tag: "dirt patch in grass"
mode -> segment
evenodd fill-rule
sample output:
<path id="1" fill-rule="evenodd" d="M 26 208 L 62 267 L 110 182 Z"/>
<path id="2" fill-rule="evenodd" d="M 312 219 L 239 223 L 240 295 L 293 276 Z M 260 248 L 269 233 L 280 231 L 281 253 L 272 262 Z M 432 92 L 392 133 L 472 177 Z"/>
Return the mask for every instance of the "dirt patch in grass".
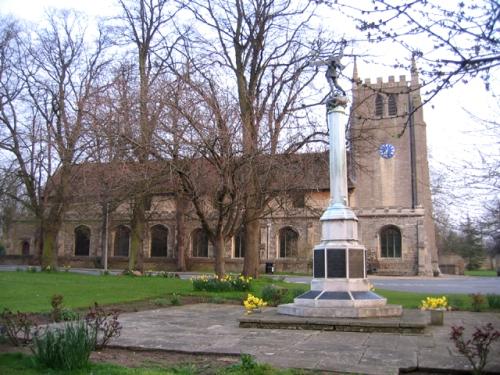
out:
<path id="1" fill-rule="evenodd" d="M 203 374 L 214 374 L 218 369 L 241 362 L 239 356 L 213 355 L 201 355 L 152 350 L 136 351 L 114 348 L 106 348 L 101 351 L 97 351 L 92 353 L 90 358 L 93 363 L 102 362 L 111 363 L 131 368 L 136 367 L 143 367 L 158 366 L 165 367 L 194 365 Z"/>
<path id="2" fill-rule="evenodd" d="M 172 307 L 171 300 L 168 296 L 164 298 L 160 298 L 111 304 L 101 305 L 106 311 L 115 310 L 120 313 L 128 313 Z M 199 296 L 177 296 L 180 305 L 185 305 L 201 303 L 208 303 L 212 302 L 210 298 Z M 38 325 L 45 325 L 53 322 L 50 313 L 28 313 L 29 317 Z M 216 302 L 222 304 L 239 305 L 240 303 L 235 300 L 229 300 L 221 299 Z M 88 308 L 73 309 L 83 318 L 88 311 Z"/>
<path id="3" fill-rule="evenodd" d="M 104 348 L 102 351 L 96 351 L 91 353 L 90 360 L 95 363 L 110 363 L 130 368 L 143 367 L 184 367 L 195 366 L 199 373 L 208 374 L 214 374 L 220 369 L 240 362 L 239 356 L 232 356 L 212 354 L 208 355 L 201 355 L 181 353 L 167 351 L 149 350 L 145 350 L 135 351 L 126 349 L 112 348 Z M 7 343 L 0 343 L 0 353 L 21 353 L 31 355 L 31 351 L 29 347 L 19 347 L 13 346 Z"/>
<path id="4" fill-rule="evenodd" d="M 140 301 L 134 301 L 123 303 L 106 305 L 102 306 L 107 310 L 116 310 L 120 313 L 135 312 L 148 310 L 152 310 L 160 308 L 173 307 L 170 301 L 172 300 L 168 297 L 164 298 L 161 298 L 144 300 Z M 180 305 L 185 305 L 201 303 L 209 303 L 211 298 L 196 296 L 178 296 L 178 298 Z M 239 305 L 240 303 L 234 300 L 220 300 L 220 303 L 235 305 Z M 86 310 L 82 308 L 81 312 L 86 312 Z"/>

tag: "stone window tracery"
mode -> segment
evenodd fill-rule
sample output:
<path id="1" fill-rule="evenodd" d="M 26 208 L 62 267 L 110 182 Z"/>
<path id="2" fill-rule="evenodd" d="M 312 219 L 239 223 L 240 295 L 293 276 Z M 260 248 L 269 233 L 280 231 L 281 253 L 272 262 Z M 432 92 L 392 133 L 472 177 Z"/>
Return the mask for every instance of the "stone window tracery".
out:
<path id="1" fill-rule="evenodd" d="M 280 258 L 293 258 L 298 256 L 298 244 L 299 234 L 295 230 L 290 227 L 285 227 L 280 229 L 279 234 L 279 254 Z"/>
<path id="2" fill-rule="evenodd" d="M 375 98 L 375 116 L 382 117 L 384 114 L 384 100 L 383 96 L 379 93 L 378 93 Z"/>
<path id="3" fill-rule="evenodd" d="M 90 228 L 84 225 L 80 225 L 74 229 L 75 249 L 75 256 L 90 256 L 90 239 L 91 233 Z"/>
<path id="4" fill-rule="evenodd" d="M 234 239 L 234 258 L 244 258 L 245 254 L 245 243 L 244 241 L 245 233 L 243 229 L 238 232 Z"/>
<path id="5" fill-rule="evenodd" d="M 381 257 L 386 258 L 401 258 L 401 234 L 400 229 L 393 225 L 382 228 L 380 234 L 380 241 Z"/>
<path id="6" fill-rule="evenodd" d="M 208 237 L 206 232 L 203 229 L 199 228 L 193 231 L 191 236 L 192 246 L 192 257 L 208 257 Z"/>
<path id="7" fill-rule="evenodd" d="M 124 225 L 120 225 L 115 229 L 114 246 L 114 256 L 123 256 L 127 257 L 129 255 L 130 237 L 130 229 Z"/>
<path id="8" fill-rule="evenodd" d="M 150 257 L 166 257 L 168 253 L 168 228 L 162 225 L 158 224 L 153 226 L 150 231 L 151 237 Z"/>
<path id="9" fill-rule="evenodd" d="M 397 95 L 395 94 L 390 94 L 388 98 L 388 112 L 389 116 L 396 116 L 397 114 Z"/>

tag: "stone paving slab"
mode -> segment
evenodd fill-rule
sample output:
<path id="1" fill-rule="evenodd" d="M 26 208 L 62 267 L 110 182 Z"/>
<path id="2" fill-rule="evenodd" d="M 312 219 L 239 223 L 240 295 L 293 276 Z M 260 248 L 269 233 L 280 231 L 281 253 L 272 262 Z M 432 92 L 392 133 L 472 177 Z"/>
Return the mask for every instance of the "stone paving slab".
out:
<path id="1" fill-rule="evenodd" d="M 269 308 L 260 313 L 242 316 L 239 320 L 239 326 L 242 328 L 287 329 L 337 331 L 350 332 L 381 332 L 415 334 L 423 334 L 429 323 L 429 318 L 428 313 L 418 310 L 404 310 L 402 315 L 398 317 L 368 318 L 342 318 L 334 317 L 330 318 L 320 317 L 299 317 L 280 314 L 275 308 Z"/>
<path id="2" fill-rule="evenodd" d="M 473 333 L 473 327 L 491 322 L 496 328 L 500 329 L 500 313 L 488 313 L 447 312 L 445 316 L 445 325 L 441 327 L 428 327 L 424 335 L 410 335 L 397 333 L 353 332 L 296 330 L 240 328 L 238 320 L 245 313 L 242 307 L 231 305 L 198 304 L 121 314 L 119 319 L 123 327 L 121 336 L 111 341 L 113 346 L 120 347 L 164 350 L 200 354 L 238 355 L 245 353 L 255 356 L 256 360 L 279 367 L 312 369 L 361 374 L 398 374 L 400 368 L 407 369 L 425 369 L 464 370 L 470 369 L 466 360 L 456 352 L 449 338 L 450 327 L 453 323 L 465 326 L 467 337 Z M 500 373 L 500 341 L 492 347 L 490 357 L 492 361 L 487 368 L 491 373 Z"/>

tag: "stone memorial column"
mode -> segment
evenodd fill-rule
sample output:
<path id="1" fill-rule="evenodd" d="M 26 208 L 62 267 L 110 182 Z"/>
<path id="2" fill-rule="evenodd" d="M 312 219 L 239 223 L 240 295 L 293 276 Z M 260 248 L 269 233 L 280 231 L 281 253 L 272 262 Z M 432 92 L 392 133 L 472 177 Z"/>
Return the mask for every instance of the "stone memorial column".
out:
<path id="1" fill-rule="evenodd" d="M 370 290 L 371 285 L 366 277 L 366 250 L 358 240 L 358 219 L 348 204 L 345 128 L 346 120 L 345 109 L 348 102 L 344 92 L 337 83 L 338 72 L 343 67 L 340 63 L 341 55 L 333 57 L 326 62 L 328 68 L 326 76 L 332 90 L 326 105 L 327 109 L 327 122 L 329 133 L 329 145 L 330 201 L 328 207 L 321 217 L 321 241 L 313 248 L 313 278 L 311 282 L 311 290 L 295 298 L 293 303 L 278 306 L 278 313 L 306 317 L 366 317 L 399 316 L 402 312 L 402 306 L 388 306 L 385 299 Z"/>

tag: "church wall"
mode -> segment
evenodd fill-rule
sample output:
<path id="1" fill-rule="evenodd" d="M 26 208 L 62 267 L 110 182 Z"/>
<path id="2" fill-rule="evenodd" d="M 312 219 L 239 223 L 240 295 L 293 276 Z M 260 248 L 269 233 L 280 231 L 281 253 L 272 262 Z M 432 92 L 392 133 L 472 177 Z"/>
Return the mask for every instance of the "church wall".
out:
<path id="1" fill-rule="evenodd" d="M 380 275 L 417 275 L 418 269 L 419 244 L 423 241 L 423 233 L 422 222 L 424 215 L 423 209 L 373 209 L 369 210 L 355 210 L 359 220 L 359 233 L 361 240 L 367 251 L 367 257 L 370 259 L 368 268 Z M 381 256 L 380 234 L 382 229 L 388 226 L 393 226 L 398 228 L 401 233 L 401 239 L 402 249 L 400 258 L 385 258 Z"/>
<path id="2" fill-rule="evenodd" d="M 35 220 L 22 218 L 11 225 L 9 231 L 4 239 L 4 244 L 6 247 L 6 255 L 0 257 L 0 264 L 13 265 L 39 265 L 40 261 L 39 252 L 37 246 L 37 242 L 36 235 L 37 225 Z M 24 245 L 25 247 L 23 252 Z"/>

